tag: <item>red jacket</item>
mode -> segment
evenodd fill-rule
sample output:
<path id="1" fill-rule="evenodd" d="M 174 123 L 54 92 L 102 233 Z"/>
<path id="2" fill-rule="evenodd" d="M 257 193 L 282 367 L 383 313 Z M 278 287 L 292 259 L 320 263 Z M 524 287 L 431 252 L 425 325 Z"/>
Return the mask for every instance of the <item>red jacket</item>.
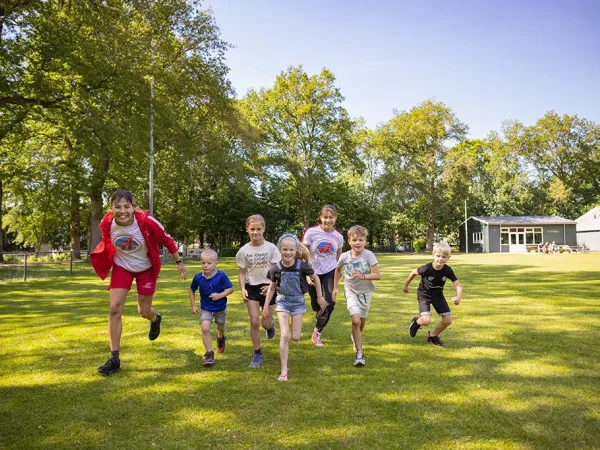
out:
<path id="1" fill-rule="evenodd" d="M 141 210 L 136 210 L 134 213 L 139 227 L 143 235 L 147 245 L 147 252 L 155 275 L 157 278 L 161 268 L 159 246 L 160 243 L 165 246 L 171 254 L 177 252 L 177 247 L 172 237 L 165 231 L 163 226 L 152 216 L 148 212 Z M 90 255 L 90 260 L 97 275 L 103 280 L 107 277 L 112 267 L 116 249 L 110 236 L 110 230 L 113 219 L 113 215 L 109 212 L 104 217 L 99 225 L 102 235 L 102 239 Z"/>

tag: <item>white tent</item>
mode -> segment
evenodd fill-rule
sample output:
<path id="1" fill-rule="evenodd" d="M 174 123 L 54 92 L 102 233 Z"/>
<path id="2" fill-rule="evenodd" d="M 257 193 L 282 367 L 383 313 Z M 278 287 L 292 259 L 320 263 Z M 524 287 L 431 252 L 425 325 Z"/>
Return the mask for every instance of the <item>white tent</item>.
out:
<path id="1" fill-rule="evenodd" d="M 576 225 L 577 241 L 578 245 L 582 246 L 591 251 L 600 251 L 600 206 L 596 206 L 586 213 L 576 219 Z"/>

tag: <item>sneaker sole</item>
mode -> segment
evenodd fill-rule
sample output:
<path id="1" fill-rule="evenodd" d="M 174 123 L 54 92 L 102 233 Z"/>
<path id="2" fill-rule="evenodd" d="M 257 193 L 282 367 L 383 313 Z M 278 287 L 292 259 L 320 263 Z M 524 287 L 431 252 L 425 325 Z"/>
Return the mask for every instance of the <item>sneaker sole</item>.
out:
<path id="1" fill-rule="evenodd" d="M 365 363 L 361 362 L 355 362 L 354 365 L 356 367 L 364 367 L 365 365 Z"/>
<path id="2" fill-rule="evenodd" d="M 212 362 L 203 362 L 203 366 L 212 366 L 214 362 L 215 361 L 210 361 Z"/>
<path id="3" fill-rule="evenodd" d="M 220 349 L 218 347 L 217 352 L 219 353 L 223 353 L 224 352 L 224 348 Z"/>

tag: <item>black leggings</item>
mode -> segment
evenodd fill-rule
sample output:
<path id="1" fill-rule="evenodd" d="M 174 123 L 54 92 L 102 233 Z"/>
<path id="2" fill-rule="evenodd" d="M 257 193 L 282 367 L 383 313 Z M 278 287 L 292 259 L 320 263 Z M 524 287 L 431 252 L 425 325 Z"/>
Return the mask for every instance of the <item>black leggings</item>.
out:
<path id="1" fill-rule="evenodd" d="M 335 305 L 333 301 L 332 295 L 334 280 L 335 269 L 325 274 L 317 274 L 321 283 L 322 293 L 328 305 L 323 310 L 317 301 L 317 292 L 314 285 L 309 285 L 308 290 L 311 300 L 311 304 L 313 311 L 317 312 L 317 318 L 315 327 L 318 332 L 322 332 L 323 328 L 326 326 L 334 309 Z"/>

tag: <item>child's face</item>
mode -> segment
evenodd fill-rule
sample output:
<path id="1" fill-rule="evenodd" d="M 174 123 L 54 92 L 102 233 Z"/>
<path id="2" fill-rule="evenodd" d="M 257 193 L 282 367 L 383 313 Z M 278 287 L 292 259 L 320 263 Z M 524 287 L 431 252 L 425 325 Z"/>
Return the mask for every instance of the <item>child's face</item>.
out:
<path id="1" fill-rule="evenodd" d="M 247 226 L 247 231 L 251 239 L 252 243 L 257 244 L 262 244 L 264 237 L 264 225 L 260 222 L 252 222 Z"/>
<path id="2" fill-rule="evenodd" d="M 357 234 L 353 234 L 349 239 L 348 242 L 352 249 L 355 253 L 361 253 L 364 249 L 366 242 L 365 236 Z"/>
<path id="3" fill-rule="evenodd" d="M 320 217 L 321 222 L 321 226 L 323 230 L 329 232 L 333 231 L 335 226 L 336 220 L 336 216 L 329 210 L 324 210 Z"/>
<path id="4" fill-rule="evenodd" d="M 296 242 L 292 239 L 283 239 L 280 244 L 280 251 L 282 258 L 282 260 L 286 262 L 290 262 L 295 260 L 296 248 Z"/>
<path id="5" fill-rule="evenodd" d="M 206 255 L 205 257 L 204 253 L 201 257 L 201 264 L 204 274 L 209 275 L 207 274 L 212 274 L 215 269 L 216 269 L 217 263 L 217 258 L 213 255 Z"/>
<path id="6" fill-rule="evenodd" d="M 135 208 L 129 200 L 123 198 L 117 201 L 116 201 L 111 204 L 111 211 L 118 225 L 125 226 L 133 224 L 134 218 L 134 212 Z"/>
<path id="7" fill-rule="evenodd" d="M 450 255 L 445 254 L 440 251 L 436 251 L 433 256 L 434 256 L 434 267 L 441 267 L 446 264 L 450 257 Z"/>

